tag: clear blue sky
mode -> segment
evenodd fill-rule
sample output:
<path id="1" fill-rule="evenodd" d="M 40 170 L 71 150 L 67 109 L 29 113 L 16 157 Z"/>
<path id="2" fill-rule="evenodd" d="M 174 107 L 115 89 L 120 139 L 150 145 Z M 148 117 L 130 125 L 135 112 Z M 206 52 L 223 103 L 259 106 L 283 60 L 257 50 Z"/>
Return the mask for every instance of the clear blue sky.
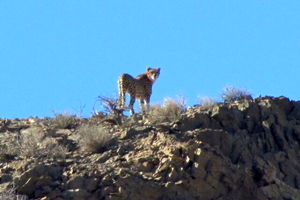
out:
<path id="1" fill-rule="evenodd" d="M 83 116 L 90 116 L 98 95 L 112 96 L 117 94 L 116 80 L 119 75 L 126 72 L 135 76 L 144 72 L 147 66 L 161 67 L 161 76 L 153 87 L 152 103 L 160 102 L 166 97 L 186 96 L 188 106 L 198 103 L 198 96 L 207 96 L 219 99 L 224 87 L 230 85 L 248 90 L 255 96 L 261 95 L 286 96 L 294 100 L 300 100 L 299 86 L 300 78 L 300 0 L 229 0 L 223 1 L 209 0 L 168 0 L 132 0 L 128 1 L 94 0 L 0 0 L 0 82 L 1 86 L 0 111 L 0 118 L 25 118 L 31 116 L 43 117 L 65 112 L 80 114 L 83 109 Z"/>

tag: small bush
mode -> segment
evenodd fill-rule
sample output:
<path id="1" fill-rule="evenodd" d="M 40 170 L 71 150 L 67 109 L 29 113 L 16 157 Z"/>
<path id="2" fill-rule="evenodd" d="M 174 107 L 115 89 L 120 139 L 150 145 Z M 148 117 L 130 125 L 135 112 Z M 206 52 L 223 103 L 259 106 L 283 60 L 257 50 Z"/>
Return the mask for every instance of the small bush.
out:
<path id="1" fill-rule="evenodd" d="M 78 119 L 75 115 L 61 114 L 56 114 L 54 118 L 50 119 L 50 123 L 49 125 L 54 128 L 59 129 L 68 129 L 75 128 L 78 124 Z"/>
<path id="2" fill-rule="evenodd" d="M 122 124 L 122 120 L 123 114 L 124 109 L 122 109 L 118 108 L 118 100 L 117 98 L 109 97 L 99 96 L 98 98 L 101 106 L 103 110 L 102 114 L 103 114 L 110 117 L 112 121 L 113 119 L 115 123 L 120 125 Z M 96 115 L 99 113 L 95 113 Z M 101 117 L 101 114 L 100 115 Z"/>
<path id="3" fill-rule="evenodd" d="M 101 106 L 103 109 L 104 113 L 114 115 L 119 115 L 124 110 L 119 109 L 118 106 L 118 99 L 113 97 L 98 96 L 99 101 Z"/>
<path id="4" fill-rule="evenodd" d="M 207 107 L 212 106 L 217 104 L 217 101 L 214 99 L 210 97 L 199 97 L 200 103 L 202 106 L 206 106 Z"/>
<path id="5" fill-rule="evenodd" d="M 252 99 L 251 94 L 247 91 L 245 90 L 232 87 L 226 87 L 223 92 L 222 97 L 225 103 L 226 102 L 233 102 L 239 100 L 250 100 Z"/>
<path id="6" fill-rule="evenodd" d="M 67 152 L 67 148 L 57 143 L 57 141 L 53 138 L 49 138 L 45 137 L 43 133 L 37 130 L 33 129 L 30 130 L 25 132 L 21 132 L 20 136 L 15 139 L 14 144 L 9 146 L 10 151 L 15 153 L 17 155 L 24 157 L 38 157 L 59 158 L 65 158 L 66 152 Z"/>
<path id="7" fill-rule="evenodd" d="M 31 129 L 30 131 L 22 132 L 21 133 L 17 138 L 16 136 L 15 144 L 17 145 L 9 147 L 14 149 L 16 152 L 16 154 L 25 157 L 37 157 L 39 156 L 41 152 L 39 150 L 38 152 L 39 146 L 39 145 L 42 141 L 44 136 L 43 137 L 43 133 L 38 130 L 35 130 Z"/>
<path id="8" fill-rule="evenodd" d="M 185 101 L 183 98 L 176 100 L 172 100 L 174 99 L 166 98 L 168 99 L 164 99 L 164 102 L 162 106 L 160 105 L 156 105 L 151 107 L 149 114 L 149 117 L 150 121 L 155 122 L 169 122 L 178 120 L 185 111 Z"/>
<path id="9" fill-rule="evenodd" d="M 79 136 L 80 134 L 79 140 L 79 144 L 82 149 L 93 153 L 100 153 L 106 151 L 109 147 L 114 141 L 114 139 L 110 133 L 104 128 L 100 126 L 88 125 L 84 125 L 86 126 L 82 126 L 79 130 Z"/>

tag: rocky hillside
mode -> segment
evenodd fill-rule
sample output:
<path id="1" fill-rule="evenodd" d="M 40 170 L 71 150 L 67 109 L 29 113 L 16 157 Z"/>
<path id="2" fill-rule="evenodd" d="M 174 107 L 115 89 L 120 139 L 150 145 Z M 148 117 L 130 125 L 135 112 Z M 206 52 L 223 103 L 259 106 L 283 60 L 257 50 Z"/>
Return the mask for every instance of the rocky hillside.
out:
<path id="1" fill-rule="evenodd" d="M 147 116 L 137 115 L 129 117 L 99 114 L 87 119 L 61 115 L 46 119 L 31 118 L 23 120 L 13 120 L 1 119 L 0 124 L 0 199 L 54 199 L 59 200 L 70 199 L 83 200 L 88 199 L 141 200 L 230 200 L 234 199 L 239 200 L 300 200 L 300 102 L 295 102 L 283 97 L 264 97 L 253 100 L 247 100 L 204 106 L 195 106 L 186 110 L 180 110 L 177 106 L 166 109 L 161 107 Z"/>

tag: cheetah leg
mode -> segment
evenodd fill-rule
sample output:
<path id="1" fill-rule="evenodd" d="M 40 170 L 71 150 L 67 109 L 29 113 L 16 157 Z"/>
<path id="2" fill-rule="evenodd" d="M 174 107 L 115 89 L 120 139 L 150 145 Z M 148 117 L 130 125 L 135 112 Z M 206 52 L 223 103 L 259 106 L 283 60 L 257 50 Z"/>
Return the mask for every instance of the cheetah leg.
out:
<path id="1" fill-rule="evenodd" d="M 143 114 L 145 113 L 145 103 L 144 99 L 140 99 L 140 109 Z"/>
<path id="2" fill-rule="evenodd" d="M 131 97 L 130 100 L 129 106 L 131 114 L 132 115 L 135 113 L 134 110 L 133 106 L 135 102 L 135 96 L 129 96 Z"/>
<path id="3" fill-rule="evenodd" d="M 150 97 L 147 97 L 146 102 L 146 107 L 145 105 L 146 109 L 145 110 L 147 111 L 144 111 L 148 113 L 150 110 Z"/>
<path id="4" fill-rule="evenodd" d="M 126 99 L 125 98 L 126 96 L 124 92 L 121 92 L 119 95 L 119 99 L 118 104 L 119 108 L 124 108 L 125 101 Z"/>

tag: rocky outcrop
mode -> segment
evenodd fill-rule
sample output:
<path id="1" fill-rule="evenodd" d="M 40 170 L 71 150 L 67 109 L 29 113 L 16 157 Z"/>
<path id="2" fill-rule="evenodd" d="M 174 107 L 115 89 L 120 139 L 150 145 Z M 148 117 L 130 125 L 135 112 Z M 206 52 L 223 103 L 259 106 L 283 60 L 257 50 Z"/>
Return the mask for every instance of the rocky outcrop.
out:
<path id="1" fill-rule="evenodd" d="M 191 200 L 195 199 L 208 200 L 212 199 L 225 200 L 238 199 L 277 200 L 290 199 L 295 200 L 300 199 L 300 102 L 291 101 L 284 97 L 265 97 L 252 100 L 244 100 L 239 102 L 218 104 L 210 106 L 194 106 L 186 111 L 178 121 L 151 123 L 146 116 L 138 115 L 131 117 L 124 117 L 121 125 L 117 125 L 106 120 L 104 116 L 87 119 L 76 119 L 76 125 L 59 127 L 52 126 L 48 119 L 4 120 L 0 121 L 0 136 L 2 148 L 2 153 L 0 157 L 0 188 L 3 196 L 7 190 L 13 186 L 17 194 L 26 196 L 30 199 L 54 199 L 58 200 L 67 199 L 110 199 L 119 200 L 123 199 L 140 200 L 181 199 Z M 113 137 L 114 141 L 103 153 L 91 153 L 83 151 L 78 142 L 78 131 L 82 125 L 94 124 L 105 127 Z M 43 138 L 51 138 L 51 144 L 56 143 L 61 145 L 67 150 L 64 156 L 54 154 L 48 155 L 47 151 L 42 150 L 45 145 L 44 139 L 39 140 L 36 148 L 42 152 L 28 155 L 12 151 L 8 152 L 9 146 L 16 138 L 32 129 L 39 131 Z"/>

